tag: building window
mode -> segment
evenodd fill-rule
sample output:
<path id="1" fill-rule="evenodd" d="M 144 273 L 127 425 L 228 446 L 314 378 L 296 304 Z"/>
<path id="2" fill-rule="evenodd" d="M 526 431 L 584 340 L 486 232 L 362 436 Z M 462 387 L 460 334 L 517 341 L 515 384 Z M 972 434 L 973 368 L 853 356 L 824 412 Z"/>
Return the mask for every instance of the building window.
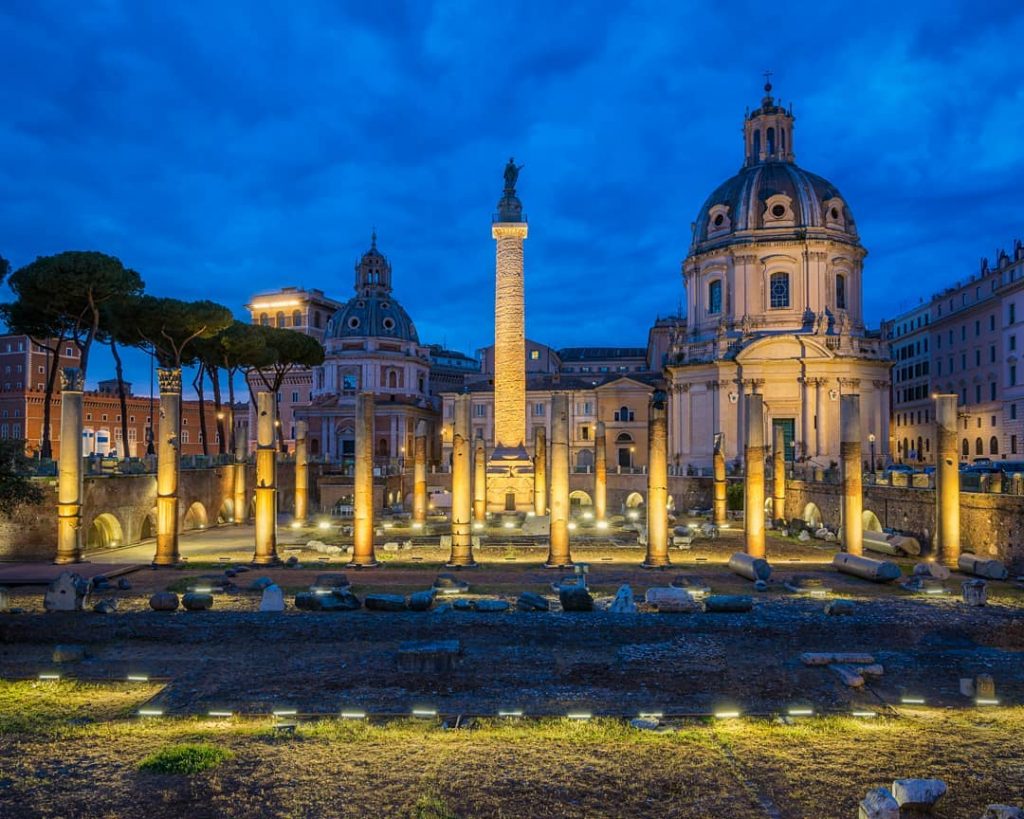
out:
<path id="1" fill-rule="evenodd" d="M 838 309 L 846 309 L 846 278 L 843 274 L 836 275 L 836 305 Z"/>
<path id="2" fill-rule="evenodd" d="M 990 383 L 990 401 L 995 401 L 997 398 L 997 383 L 994 381 Z"/>
<path id="3" fill-rule="evenodd" d="M 978 456 L 983 456 L 984 452 L 983 438 L 977 437 L 975 443 L 975 454 Z"/>
<path id="4" fill-rule="evenodd" d="M 995 317 L 993 313 L 991 316 L 990 314 L 990 331 L 994 331 L 995 329 Z"/>
<path id="5" fill-rule="evenodd" d="M 788 308 L 790 303 L 789 278 L 788 274 L 784 273 L 773 273 L 770 278 L 770 307 L 775 309 L 784 308 Z"/>
<path id="6" fill-rule="evenodd" d="M 299 394 L 296 390 L 291 393 L 291 399 L 292 403 L 297 403 L 299 400 Z"/>
<path id="7" fill-rule="evenodd" d="M 546 405 L 543 403 L 535 403 L 533 406 L 533 417 L 542 417 L 546 414 L 545 409 Z"/>
<path id="8" fill-rule="evenodd" d="M 1010 454 L 1017 454 L 1017 438 L 1016 434 L 1010 435 Z"/>
<path id="9" fill-rule="evenodd" d="M 284 328 L 286 325 L 286 320 L 284 312 L 278 312 L 276 315 L 276 326 L 279 328 Z"/>
<path id="10" fill-rule="evenodd" d="M 1016 348 L 1016 335 L 1010 335 L 1008 339 L 1009 345 L 1009 349 L 1013 352 Z"/>
<path id="11" fill-rule="evenodd" d="M 998 440 L 996 436 L 991 436 L 989 444 L 989 455 L 998 455 Z"/>
<path id="12" fill-rule="evenodd" d="M 298 327 L 302 325 L 302 314 L 300 310 L 295 310 L 292 317 L 293 327 Z"/>
<path id="13" fill-rule="evenodd" d="M 976 385 L 975 394 L 975 402 L 980 404 L 982 400 L 982 389 L 980 385 Z"/>
<path id="14" fill-rule="evenodd" d="M 975 320 L 975 335 L 976 337 L 980 336 L 981 329 L 980 331 L 980 329 L 981 325 L 980 320 Z"/>
<path id="15" fill-rule="evenodd" d="M 343 390 L 358 390 L 358 376 L 355 374 L 343 374 L 342 379 L 342 386 Z"/>
<path id="16" fill-rule="evenodd" d="M 614 420 L 620 422 L 630 422 L 634 420 L 634 413 L 628 407 L 624 406 L 614 413 Z"/>
<path id="17" fill-rule="evenodd" d="M 1017 420 L 1017 404 L 1013 402 L 1010 406 L 1010 416 L 1011 420 Z"/>
<path id="18" fill-rule="evenodd" d="M 185 444 L 189 443 L 189 430 L 181 430 L 180 437 L 181 443 Z"/>
<path id="19" fill-rule="evenodd" d="M 580 435 L 581 439 L 586 441 L 590 439 L 589 432 L 589 426 L 583 424 L 580 428 Z"/>
<path id="20" fill-rule="evenodd" d="M 535 349 L 530 351 L 530 359 L 535 361 L 540 359 L 540 351 Z"/>
<path id="21" fill-rule="evenodd" d="M 486 408 L 484 404 L 473 404 L 473 413 L 474 417 L 481 418 L 486 417 Z"/>
<path id="22" fill-rule="evenodd" d="M 267 313 L 261 313 L 259 317 L 259 324 L 262 326 L 269 326 L 269 318 Z"/>
<path id="23" fill-rule="evenodd" d="M 722 306 L 722 283 L 720 278 L 710 282 L 708 286 L 708 314 L 717 314 L 721 312 Z"/>
<path id="24" fill-rule="evenodd" d="M 1015 303 L 1011 302 L 1008 306 L 1009 315 L 1008 316 L 1008 320 L 1011 325 L 1015 323 Z"/>
<path id="25" fill-rule="evenodd" d="M 996 349 L 995 345 L 990 345 L 990 363 L 995 363 L 996 359 Z"/>
<path id="26" fill-rule="evenodd" d="M 1010 365 L 1009 370 L 1009 386 L 1016 386 L 1016 365 Z"/>

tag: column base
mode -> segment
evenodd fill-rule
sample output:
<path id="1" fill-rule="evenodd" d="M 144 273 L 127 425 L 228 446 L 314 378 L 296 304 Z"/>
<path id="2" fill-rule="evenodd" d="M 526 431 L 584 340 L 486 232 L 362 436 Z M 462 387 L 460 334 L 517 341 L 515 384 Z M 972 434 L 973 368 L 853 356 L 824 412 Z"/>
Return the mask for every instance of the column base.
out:
<path id="1" fill-rule="evenodd" d="M 267 556 L 254 555 L 253 559 L 250 562 L 251 565 L 267 566 L 279 565 L 282 563 L 281 559 L 277 555 Z"/>
<path id="2" fill-rule="evenodd" d="M 155 560 L 151 562 L 150 567 L 153 569 L 179 569 L 186 565 L 181 559 L 171 562 L 158 562 Z"/>
<path id="3" fill-rule="evenodd" d="M 54 559 L 53 564 L 56 565 L 68 565 L 86 562 L 82 556 L 59 556 Z"/>
<path id="4" fill-rule="evenodd" d="M 641 568 L 646 569 L 663 569 L 668 568 L 672 565 L 669 559 L 665 557 L 664 561 L 647 559 L 640 564 Z"/>
<path id="5" fill-rule="evenodd" d="M 353 561 L 345 564 L 345 567 L 351 569 L 375 568 L 380 566 L 381 564 L 374 559 L 370 562 L 357 562 Z"/>
<path id="6" fill-rule="evenodd" d="M 450 569 L 478 568 L 479 564 L 474 560 L 471 559 L 469 562 L 454 562 L 450 561 L 443 565 L 444 567 Z"/>
<path id="7" fill-rule="evenodd" d="M 544 563 L 543 568 L 550 569 L 572 569 L 575 565 L 570 558 L 569 562 L 564 562 L 554 561 L 549 557 L 547 561 Z"/>

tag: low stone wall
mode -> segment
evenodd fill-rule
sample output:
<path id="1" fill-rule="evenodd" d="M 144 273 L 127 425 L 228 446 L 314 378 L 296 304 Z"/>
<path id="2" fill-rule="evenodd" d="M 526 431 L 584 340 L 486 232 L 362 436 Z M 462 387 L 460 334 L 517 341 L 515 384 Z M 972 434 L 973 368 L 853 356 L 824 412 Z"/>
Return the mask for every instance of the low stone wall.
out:
<path id="1" fill-rule="evenodd" d="M 1024 571 L 1024 496 L 961 492 L 960 498 L 961 546 L 964 551 L 1002 560 L 1016 571 Z M 874 513 L 883 527 L 896 529 L 913 534 L 928 548 L 932 543 L 936 520 L 935 492 L 931 489 L 874 485 L 864 487 L 863 509 Z M 838 527 L 840 519 L 841 494 L 840 485 L 792 480 L 787 482 L 786 508 L 787 516 L 805 518 L 808 504 L 815 504 L 825 524 Z"/>

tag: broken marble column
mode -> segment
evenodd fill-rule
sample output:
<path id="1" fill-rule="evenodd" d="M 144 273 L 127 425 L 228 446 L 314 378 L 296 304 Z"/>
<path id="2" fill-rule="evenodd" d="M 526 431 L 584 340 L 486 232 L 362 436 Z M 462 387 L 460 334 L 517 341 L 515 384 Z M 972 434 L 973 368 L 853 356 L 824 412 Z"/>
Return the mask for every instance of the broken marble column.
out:
<path id="1" fill-rule="evenodd" d="M 483 525 L 486 521 L 486 453 L 484 441 L 482 436 L 478 436 L 475 441 L 474 448 L 473 481 L 473 520 L 475 524 Z"/>
<path id="2" fill-rule="evenodd" d="M 308 471 L 307 438 L 307 421 L 298 420 L 295 426 L 296 431 L 295 448 L 295 484 L 294 507 L 294 521 L 301 524 L 306 522 L 308 515 L 308 488 L 309 484 Z"/>
<path id="3" fill-rule="evenodd" d="M 744 492 L 745 551 L 750 557 L 765 558 L 764 506 L 765 496 L 764 476 L 765 470 L 764 421 L 763 398 L 760 394 L 746 395 L 746 425 Z"/>
<path id="4" fill-rule="evenodd" d="M 369 392 L 360 392 L 356 398 L 355 423 L 355 450 L 353 516 L 353 553 L 349 566 L 376 566 L 374 547 L 373 442 L 375 411 L 374 395 Z"/>
<path id="5" fill-rule="evenodd" d="M 1008 576 L 1008 571 L 1003 563 L 999 561 L 980 558 L 970 552 L 960 556 L 955 567 L 964 573 L 993 580 L 1006 580 Z"/>
<path id="6" fill-rule="evenodd" d="M 724 433 L 716 433 L 714 439 L 713 468 L 713 503 L 712 522 L 719 527 L 727 523 L 727 498 L 726 489 L 725 444 Z"/>
<path id="7" fill-rule="evenodd" d="M 594 508 L 596 520 L 599 524 L 606 520 L 607 508 L 607 455 L 606 434 L 605 423 L 599 420 L 596 424 L 595 441 L 595 469 L 594 492 Z"/>
<path id="8" fill-rule="evenodd" d="M 154 566 L 171 566 L 179 563 L 178 532 L 178 486 L 180 470 L 179 453 L 180 410 L 181 400 L 181 368 L 158 368 L 157 372 L 159 388 L 159 422 L 157 426 L 158 443 L 157 452 L 157 519 L 156 550 L 153 561 Z"/>
<path id="9" fill-rule="evenodd" d="M 79 368 L 62 368 L 60 372 L 61 386 L 60 451 L 58 465 L 57 510 L 58 514 L 56 564 L 78 563 L 82 558 L 81 529 L 81 518 L 83 487 L 82 461 L 83 397 L 84 378 Z"/>
<path id="10" fill-rule="evenodd" d="M 845 553 L 837 553 L 833 559 L 833 567 L 841 572 L 876 582 L 888 582 L 901 577 L 901 571 L 896 564 L 888 561 L 881 561 Z"/>
<path id="11" fill-rule="evenodd" d="M 414 524 L 425 524 L 427 511 L 427 466 L 426 462 L 427 446 L 427 425 L 425 420 L 419 420 L 416 424 L 415 430 L 414 451 L 413 494 L 413 512 L 412 519 Z"/>
<path id="12" fill-rule="evenodd" d="M 534 510 L 536 517 L 547 515 L 547 449 L 545 428 L 537 425 L 534 429 Z"/>
<path id="13" fill-rule="evenodd" d="M 456 397 L 454 403 L 453 445 L 452 454 L 452 491 L 451 524 L 452 543 L 448 566 L 475 566 L 472 551 L 471 522 L 472 513 L 470 415 L 470 395 L 463 394 Z"/>
<path id="14" fill-rule="evenodd" d="M 767 581 L 771 574 L 771 566 L 764 558 L 760 558 L 741 552 L 737 552 L 730 557 L 728 566 L 731 571 L 751 581 Z"/>
<path id="15" fill-rule="evenodd" d="M 783 426 L 775 426 L 773 437 L 773 482 L 772 486 L 773 496 L 773 522 L 785 521 L 785 496 L 786 492 L 785 459 L 785 438 Z"/>
<path id="16" fill-rule="evenodd" d="M 842 504 L 842 543 L 844 551 L 852 555 L 863 555 L 863 516 L 860 405 L 860 394 L 841 395 L 840 402 L 840 424 L 841 428 L 840 457 Z"/>
<path id="17" fill-rule="evenodd" d="M 568 416 L 569 402 L 568 393 L 555 393 L 551 399 L 552 415 L 551 470 L 549 537 L 550 546 L 546 566 L 551 567 L 562 567 L 571 565 L 568 528 L 570 506 L 569 497 L 569 424 Z"/>
<path id="18" fill-rule="evenodd" d="M 959 460 L 957 452 L 957 394 L 939 394 L 935 400 L 935 413 L 937 434 L 936 487 L 936 550 L 939 561 L 949 568 L 956 570 L 960 553 L 960 487 Z"/>
<path id="19" fill-rule="evenodd" d="M 667 397 L 664 391 L 657 390 L 650 400 L 648 426 L 647 535 L 647 552 L 643 565 L 647 568 L 669 566 L 668 545 L 668 517 L 667 502 L 668 498 L 667 449 Z"/>
<path id="20" fill-rule="evenodd" d="M 276 551 L 277 539 L 277 467 L 276 424 L 276 399 L 273 393 L 265 391 L 256 394 L 257 402 L 257 438 L 255 496 L 255 548 L 253 564 L 268 565 L 280 562 Z"/>

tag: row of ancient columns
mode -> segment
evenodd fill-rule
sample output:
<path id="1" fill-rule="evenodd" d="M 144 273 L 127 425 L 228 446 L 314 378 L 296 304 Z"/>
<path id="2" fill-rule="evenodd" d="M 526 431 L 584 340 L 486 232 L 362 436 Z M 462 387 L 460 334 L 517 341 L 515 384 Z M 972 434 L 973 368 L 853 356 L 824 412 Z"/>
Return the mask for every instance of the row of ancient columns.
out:
<path id="1" fill-rule="evenodd" d="M 159 368 L 159 422 L 158 426 L 156 500 L 157 524 L 154 566 L 174 566 L 180 562 L 179 535 L 179 497 L 180 459 L 179 442 L 181 407 L 181 370 L 177 368 Z M 58 471 L 58 535 L 55 563 L 62 564 L 82 561 L 82 415 L 84 380 L 79 368 L 65 368 L 61 373 L 62 392 L 61 413 L 61 446 Z M 255 505 L 255 545 L 253 562 L 257 564 L 277 563 L 277 473 L 275 435 L 276 406 L 273 393 L 257 393 L 257 447 Z M 308 516 L 308 465 L 306 423 L 300 420 L 296 425 L 295 473 L 295 520 L 303 524 Z M 233 522 L 241 526 L 248 519 L 248 496 L 246 487 L 245 441 L 239 437 L 235 445 L 235 463 L 230 466 Z"/>

